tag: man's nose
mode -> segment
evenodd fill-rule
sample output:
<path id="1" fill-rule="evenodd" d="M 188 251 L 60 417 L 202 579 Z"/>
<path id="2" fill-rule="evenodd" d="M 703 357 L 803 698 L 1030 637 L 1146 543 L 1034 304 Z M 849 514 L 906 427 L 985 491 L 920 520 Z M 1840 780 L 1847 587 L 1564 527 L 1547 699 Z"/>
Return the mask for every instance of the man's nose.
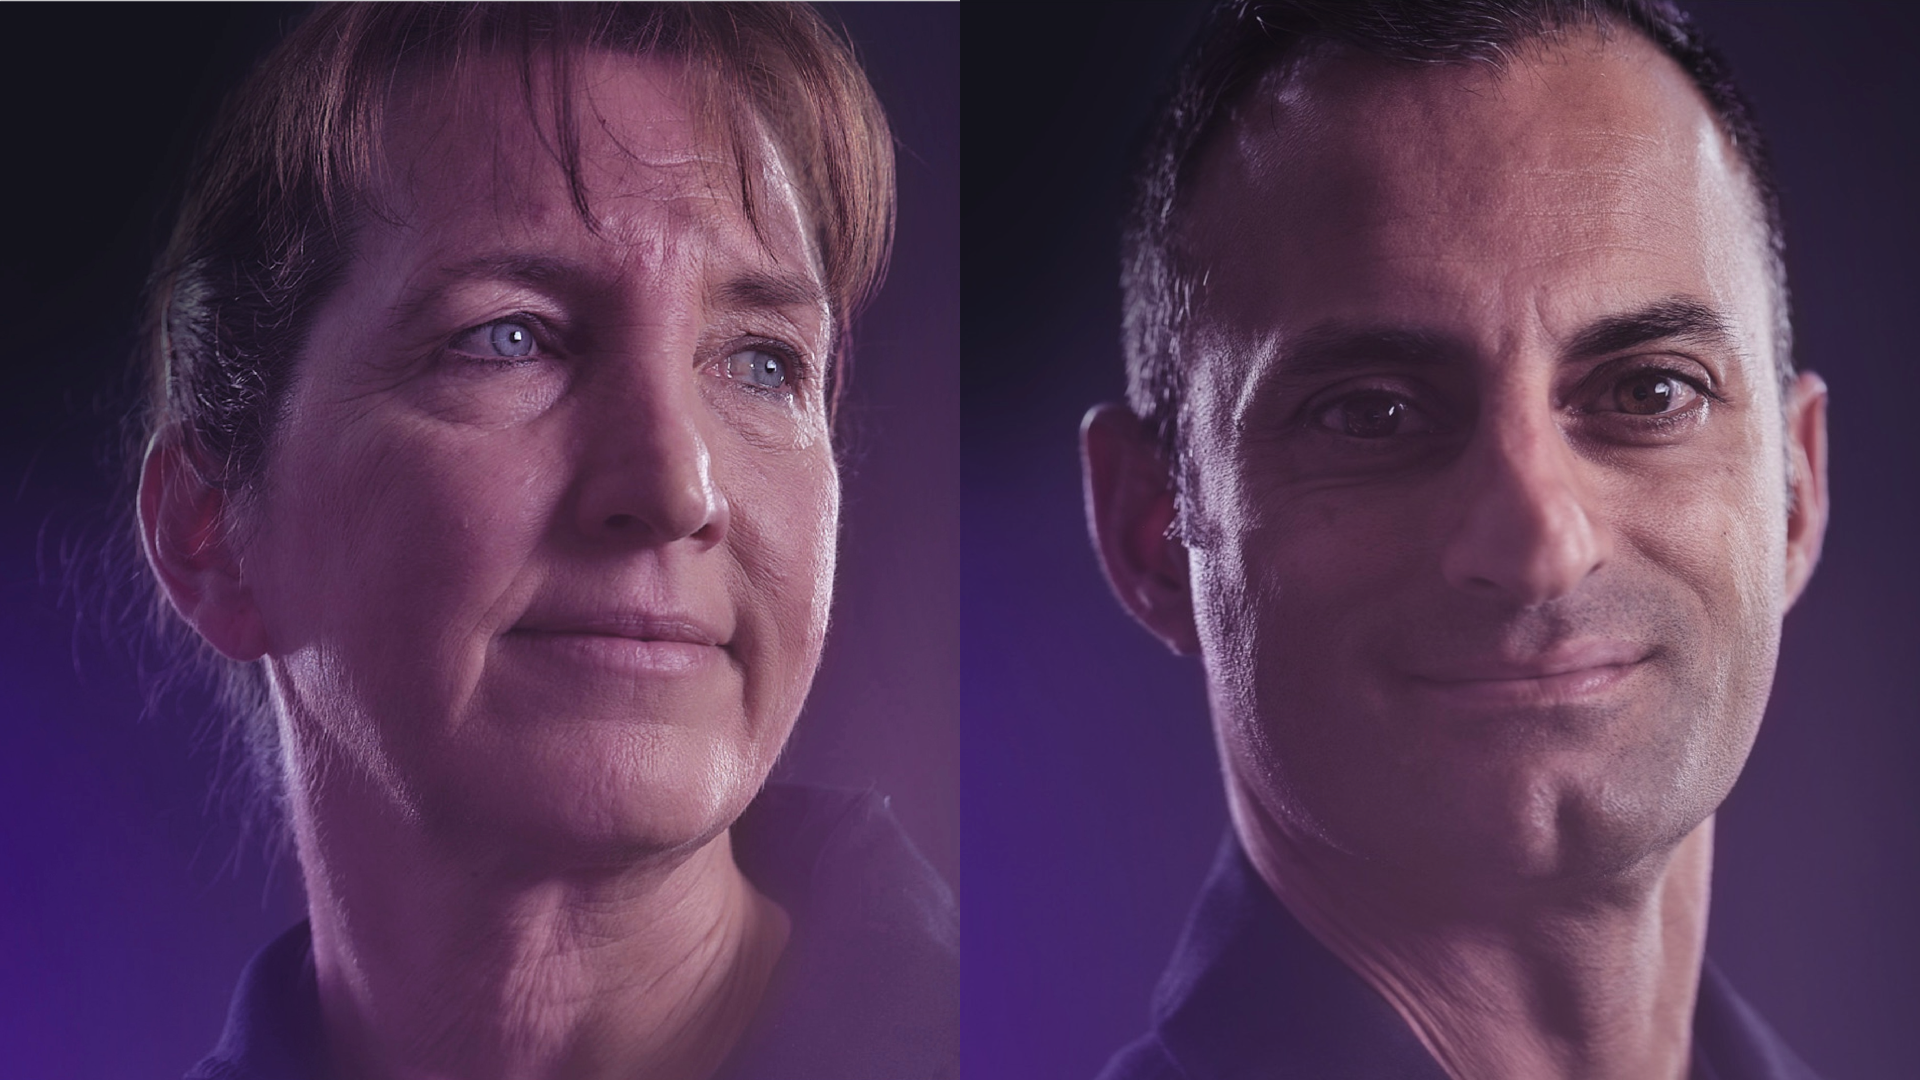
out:
<path id="1" fill-rule="evenodd" d="M 1568 595 L 1611 556 L 1611 540 L 1597 497 L 1581 474 L 1579 458 L 1546 410 L 1538 414 L 1484 419 L 1460 464 L 1467 470 L 1459 514 L 1442 557 L 1443 574 L 1452 586 L 1470 593 L 1502 598 L 1524 607 L 1537 605 Z"/>
<path id="2" fill-rule="evenodd" d="M 668 357 L 608 358 L 584 390 L 581 414 L 587 427 L 577 502 L 578 528 L 590 537 L 652 546 L 690 538 L 711 545 L 725 535 L 730 515 L 727 499 L 716 482 L 704 417 L 705 407 L 692 363 Z"/>

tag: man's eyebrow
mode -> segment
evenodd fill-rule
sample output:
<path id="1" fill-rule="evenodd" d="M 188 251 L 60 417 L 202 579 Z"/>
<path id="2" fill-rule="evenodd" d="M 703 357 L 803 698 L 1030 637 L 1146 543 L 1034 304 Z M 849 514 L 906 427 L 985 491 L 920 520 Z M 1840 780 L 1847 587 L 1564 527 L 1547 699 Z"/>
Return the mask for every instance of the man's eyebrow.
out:
<path id="1" fill-rule="evenodd" d="M 775 309 L 791 307 L 819 308 L 828 306 L 828 299 L 822 284 L 811 275 L 773 271 L 750 271 L 731 277 L 714 289 L 713 301 L 719 306 L 736 309 Z"/>
<path id="2" fill-rule="evenodd" d="M 1359 325 L 1343 321 L 1332 321 L 1316 325 L 1283 345 L 1280 368 L 1286 378 L 1304 380 L 1343 374 L 1364 367 L 1423 367 L 1463 357 L 1470 349 L 1465 343 L 1449 335 L 1423 329 Z"/>
<path id="3" fill-rule="evenodd" d="M 1678 341 L 1710 348 L 1738 350 L 1737 339 L 1725 318 L 1711 306 L 1691 298 L 1675 295 L 1631 312 L 1601 318 L 1581 329 L 1564 350 L 1568 359 L 1593 359 L 1659 342 Z"/>
<path id="4" fill-rule="evenodd" d="M 1424 329 L 1365 325 L 1336 320 L 1316 325 L 1283 346 L 1281 368 L 1287 378 L 1303 380 L 1346 373 L 1361 367 L 1422 367 L 1462 358 L 1472 352 L 1472 344 L 1447 334 Z M 1709 348 L 1738 350 L 1738 340 L 1727 319 L 1711 306 L 1690 297 L 1671 296 L 1629 312 L 1601 317 L 1581 329 L 1563 350 L 1566 360 L 1586 360 L 1661 342 L 1681 342 Z"/>

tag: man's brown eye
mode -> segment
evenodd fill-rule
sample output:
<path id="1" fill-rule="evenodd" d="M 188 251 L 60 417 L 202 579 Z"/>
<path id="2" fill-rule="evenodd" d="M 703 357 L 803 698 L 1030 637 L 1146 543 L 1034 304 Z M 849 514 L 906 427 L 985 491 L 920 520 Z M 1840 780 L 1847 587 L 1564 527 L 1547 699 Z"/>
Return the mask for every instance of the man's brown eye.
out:
<path id="1" fill-rule="evenodd" d="M 1698 392 L 1683 380 L 1662 372 L 1642 372 L 1622 380 L 1615 388 L 1615 402 L 1621 412 L 1637 415 L 1657 415 L 1670 412 L 1687 405 Z"/>
<path id="2" fill-rule="evenodd" d="M 1345 397 L 1325 408 L 1320 415 L 1321 425 L 1352 438 L 1372 439 L 1385 438 L 1399 433 L 1410 412 L 1410 406 L 1403 398 L 1384 392 L 1363 392 Z"/>

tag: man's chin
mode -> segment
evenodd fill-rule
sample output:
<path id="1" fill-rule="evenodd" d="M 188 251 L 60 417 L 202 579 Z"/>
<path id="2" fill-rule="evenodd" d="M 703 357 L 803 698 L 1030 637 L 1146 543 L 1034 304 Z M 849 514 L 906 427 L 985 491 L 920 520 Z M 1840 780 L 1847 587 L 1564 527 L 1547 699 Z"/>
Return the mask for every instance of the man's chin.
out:
<path id="1" fill-rule="evenodd" d="M 1308 835 L 1296 837 L 1389 886 L 1484 904 L 1499 896 L 1550 895 L 1566 888 L 1568 895 L 1590 894 L 1653 879 L 1680 842 L 1711 815 L 1719 800 L 1705 785 L 1671 774 L 1630 778 L 1610 769 L 1615 763 L 1584 755 L 1550 751 L 1507 762 L 1499 769 L 1423 770 L 1419 775 L 1374 783 L 1375 798 L 1336 797 L 1313 810 L 1282 812 Z"/>

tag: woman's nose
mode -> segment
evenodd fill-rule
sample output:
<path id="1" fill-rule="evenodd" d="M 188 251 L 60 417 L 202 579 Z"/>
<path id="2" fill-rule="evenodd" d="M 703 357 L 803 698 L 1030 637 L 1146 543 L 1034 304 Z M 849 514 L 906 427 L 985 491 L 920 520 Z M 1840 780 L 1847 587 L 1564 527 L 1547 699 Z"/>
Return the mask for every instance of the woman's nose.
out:
<path id="1" fill-rule="evenodd" d="M 1449 584 L 1466 592 L 1501 597 L 1520 606 L 1534 606 L 1568 595 L 1610 558 L 1612 541 L 1598 497 L 1581 474 L 1579 459 L 1545 409 L 1536 415 L 1485 417 L 1462 463 L 1467 472 L 1463 503 L 1442 556 L 1442 571 Z"/>
<path id="2" fill-rule="evenodd" d="M 710 545 L 724 537 L 729 522 L 729 505 L 715 478 L 712 453 L 702 423 L 703 403 L 691 364 L 672 363 L 653 373 L 630 370 L 602 377 L 585 388 L 582 472 L 578 488 L 578 526 L 588 537 L 653 546 L 690 538 Z"/>

